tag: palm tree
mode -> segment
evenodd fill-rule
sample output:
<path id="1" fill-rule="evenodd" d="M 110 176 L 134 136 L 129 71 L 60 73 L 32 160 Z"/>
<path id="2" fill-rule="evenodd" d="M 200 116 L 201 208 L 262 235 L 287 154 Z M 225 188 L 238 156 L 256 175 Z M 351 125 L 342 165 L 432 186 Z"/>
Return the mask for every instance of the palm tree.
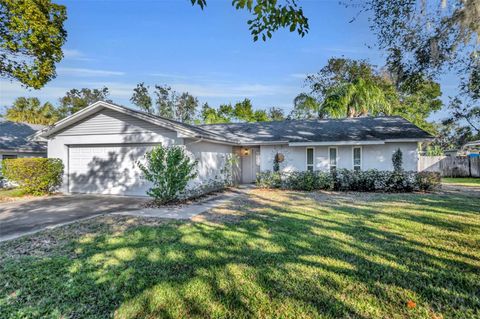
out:
<path id="1" fill-rule="evenodd" d="M 376 114 L 383 113 L 387 114 L 391 113 L 389 100 L 382 89 L 372 81 L 368 81 L 361 78 L 351 83 L 344 83 L 333 87 L 328 90 L 322 105 L 323 110 L 333 117 L 356 117 L 371 114 Z"/>
<path id="2" fill-rule="evenodd" d="M 38 124 L 49 125 L 54 123 L 59 120 L 59 115 L 55 107 L 51 103 L 47 102 L 42 105 L 38 98 L 29 98 L 21 97 L 16 99 L 11 107 L 6 109 L 5 119 L 16 122 L 23 122 L 33 124 Z"/>
<path id="3" fill-rule="evenodd" d="M 294 102 L 294 108 L 291 113 L 291 117 L 297 119 L 310 119 L 325 118 L 327 114 L 323 111 L 322 105 L 316 98 L 310 95 L 305 93 L 301 93 L 295 97 Z"/>

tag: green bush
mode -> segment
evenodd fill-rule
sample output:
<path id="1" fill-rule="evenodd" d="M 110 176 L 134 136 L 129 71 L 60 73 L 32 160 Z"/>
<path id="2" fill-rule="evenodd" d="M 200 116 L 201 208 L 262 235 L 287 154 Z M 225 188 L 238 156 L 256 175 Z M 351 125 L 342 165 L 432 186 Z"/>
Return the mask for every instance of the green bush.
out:
<path id="1" fill-rule="evenodd" d="M 303 172 L 291 172 L 287 173 L 271 172 L 264 172 L 257 175 L 257 186 L 265 188 L 280 188 L 305 191 L 322 190 L 353 191 L 369 191 L 392 192 L 410 192 L 416 190 L 428 191 L 436 188 L 440 182 L 440 178 L 438 174 L 421 173 L 402 171 L 384 171 L 374 170 L 359 171 L 344 169 L 340 169 L 329 172 L 322 172 L 318 171 L 312 172 L 307 171 Z"/>
<path id="2" fill-rule="evenodd" d="M 153 183 L 153 186 L 147 192 L 148 195 L 154 198 L 157 203 L 162 204 L 176 200 L 185 191 L 189 181 L 197 176 L 196 167 L 198 161 L 192 161 L 185 151 L 183 147 L 179 146 L 174 146 L 168 147 L 160 145 L 145 154 L 146 164 L 138 162 L 137 164 L 142 172 L 145 179 Z"/>
<path id="3" fill-rule="evenodd" d="M 265 172 L 258 173 L 256 177 L 256 185 L 260 188 L 278 188 L 282 187 L 282 176 L 280 172 L 265 171 Z"/>
<path id="4" fill-rule="evenodd" d="M 47 194 L 55 191 L 61 184 L 64 167 L 62 162 L 60 159 L 48 158 L 19 158 L 17 159 L 7 159 L 2 161 L 2 174 L 4 178 L 16 184 L 27 194 L 38 195 Z"/>
<path id="5" fill-rule="evenodd" d="M 440 173 L 436 172 L 429 172 L 423 171 L 425 172 L 418 172 L 415 177 L 415 183 L 420 191 L 431 191 L 439 188 L 441 184 L 441 177 Z"/>

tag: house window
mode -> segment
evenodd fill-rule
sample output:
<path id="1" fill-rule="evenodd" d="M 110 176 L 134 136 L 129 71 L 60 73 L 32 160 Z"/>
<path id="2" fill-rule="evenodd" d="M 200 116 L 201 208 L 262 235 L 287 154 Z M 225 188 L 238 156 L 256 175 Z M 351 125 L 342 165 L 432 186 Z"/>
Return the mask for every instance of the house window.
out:
<path id="1" fill-rule="evenodd" d="M 306 166 L 308 171 L 314 171 L 314 148 L 307 148 L 306 151 L 306 157 L 307 161 L 306 162 Z"/>
<path id="2" fill-rule="evenodd" d="M 353 147 L 353 167 L 354 171 L 361 171 L 362 149 L 361 147 Z"/>
<path id="3" fill-rule="evenodd" d="M 337 168 L 337 148 L 335 147 L 330 147 L 329 150 L 329 166 L 331 170 L 333 170 Z"/>

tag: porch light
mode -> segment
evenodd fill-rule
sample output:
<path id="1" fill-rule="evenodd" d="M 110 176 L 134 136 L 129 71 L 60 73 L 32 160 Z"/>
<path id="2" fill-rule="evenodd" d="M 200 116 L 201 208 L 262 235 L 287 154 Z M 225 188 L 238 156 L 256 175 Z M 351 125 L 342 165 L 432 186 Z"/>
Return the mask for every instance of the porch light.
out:
<path id="1" fill-rule="evenodd" d="M 249 156 L 250 154 L 250 149 L 248 148 L 244 148 L 243 152 L 243 156 Z"/>

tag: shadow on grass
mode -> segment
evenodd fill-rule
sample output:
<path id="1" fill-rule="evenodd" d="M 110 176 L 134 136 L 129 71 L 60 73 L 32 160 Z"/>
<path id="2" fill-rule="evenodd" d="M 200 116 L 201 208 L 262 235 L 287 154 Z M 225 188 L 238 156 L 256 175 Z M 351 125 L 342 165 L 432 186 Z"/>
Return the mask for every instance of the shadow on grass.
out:
<path id="1" fill-rule="evenodd" d="M 98 318 L 115 316 L 119 318 L 250 317 L 311 317 L 340 318 L 405 317 L 430 318 L 436 314 L 448 317 L 474 317 L 480 315 L 480 268 L 478 249 L 478 235 L 469 238 L 465 231 L 478 231 L 480 225 L 478 208 L 479 201 L 465 202 L 466 198 L 446 198 L 433 195 L 374 195 L 355 202 L 350 195 L 330 196 L 329 200 L 313 199 L 309 193 L 254 191 L 247 199 L 223 210 L 242 213 L 235 221 L 223 220 L 219 223 L 214 213 L 205 215 L 202 222 L 169 222 L 154 227 L 140 226 L 119 234 L 101 233 L 76 239 L 64 247 L 64 251 L 74 252 L 75 258 L 67 258 L 65 252 L 44 258 L 29 257 L 8 261 L 0 267 L 1 290 L 0 312 L 8 317 L 47 317 Z M 419 304 L 415 309 L 408 309 L 405 304 L 410 298 Z"/>

